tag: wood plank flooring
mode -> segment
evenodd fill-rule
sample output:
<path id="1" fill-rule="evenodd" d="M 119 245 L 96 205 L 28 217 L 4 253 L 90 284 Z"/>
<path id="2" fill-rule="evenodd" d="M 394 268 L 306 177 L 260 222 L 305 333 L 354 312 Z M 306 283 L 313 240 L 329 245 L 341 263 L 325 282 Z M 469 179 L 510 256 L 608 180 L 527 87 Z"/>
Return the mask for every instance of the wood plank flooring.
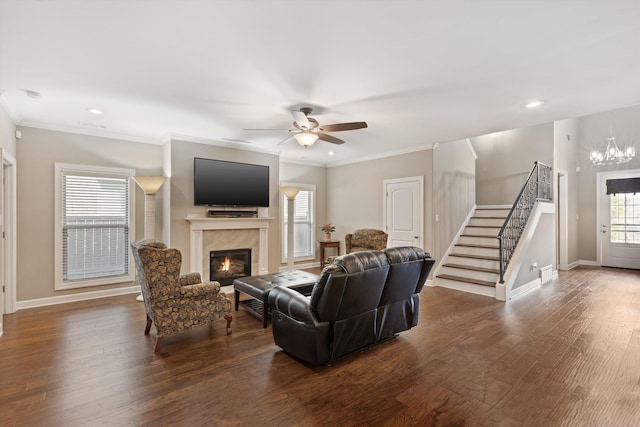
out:
<path id="1" fill-rule="evenodd" d="M 640 426 L 640 271 L 580 267 L 560 274 L 558 279 L 505 304 L 486 297 L 440 288 L 425 288 L 422 293 L 419 326 L 392 340 L 326 367 L 312 367 L 292 359 L 273 344 L 270 326 L 264 330 L 258 320 L 242 310 L 234 313 L 233 334 L 226 337 L 224 319 L 214 325 L 165 339 L 162 355 L 153 355 L 153 327 L 150 337 L 144 337 L 145 318 L 143 306 L 131 295 L 19 311 L 4 318 L 4 336 L 0 337 L 0 426 L 113 426 L 136 425 L 165 426 Z"/>

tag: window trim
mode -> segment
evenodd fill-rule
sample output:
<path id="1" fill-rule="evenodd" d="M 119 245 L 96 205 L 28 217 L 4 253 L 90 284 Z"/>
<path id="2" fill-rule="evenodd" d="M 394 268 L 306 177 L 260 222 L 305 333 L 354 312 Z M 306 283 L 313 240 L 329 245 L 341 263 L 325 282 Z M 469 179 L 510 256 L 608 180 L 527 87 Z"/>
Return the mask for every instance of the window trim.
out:
<path id="1" fill-rule="evenodd" d="M 312 197 L 313 210 L 312 214 L 313 222 L 311 241 L 313 245 L 316 240 L 316 230 L 317 220 L 316 213 L 317 209 L 316 200 L 317 196 L 316 185 L 312 184 L 307 184 L 288 182 L 281 182 L 279 186 L 291 186 L 300 188 L 300 190 L 311 191 L 313 196 Z M 285 199 L 280 193 L 279 197 L 280 215 L 280 236 L 281 246 L 280 250 L 281 264 L 286 264 L 288 260 L 284 253 L 285 229 L 284 219 L 287 206 L 283 199 Z M 311 255 L 305 256 L 294 256 L 293 261 L 315 261 L 316 257 L 316 249 L 314 245 L 311 251 Z"/>
<path id="2" fill-rule="evenodd" d="M 135 186 L 132 178 L 135 174 L 135 169 L 94 166 L 60 163 L 55 163 L 54 194 L 54 262 L 55 266 L 54 285 L 54 290 L 61 290 L 83 288 L 104 285 L 131 282 L 135 280 L 135 266 L 132 251 L 128 247 L 129 269 L 128 274 L 99 278 L 64 282 L 63 277 L 63 242 L 62 187 L 62 179 L 63 173 L 75 173 L 87 175 L 115 175 L 119 177 L 128 176 L 129 202 L 129 230 L 130 242 L 135 239 Z"/>

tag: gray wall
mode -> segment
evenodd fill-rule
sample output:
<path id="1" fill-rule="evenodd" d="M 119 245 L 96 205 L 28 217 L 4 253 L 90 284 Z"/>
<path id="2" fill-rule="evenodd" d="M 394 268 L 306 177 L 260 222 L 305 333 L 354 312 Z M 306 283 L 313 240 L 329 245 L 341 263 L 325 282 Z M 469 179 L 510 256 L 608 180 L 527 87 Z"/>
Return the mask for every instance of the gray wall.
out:
<path id="1" fill-rule="evenodd" d="M 54 291 L 54 166 L 56 162 L 96 166 L 132 168 L 140 175 L 157 175 L 161 173 L 162 157 L 162 150 L 160 146 L 113 139 L 30 128 L 21 126 L 22 136 L 17 145 L 17 300 L 19 301 L 127 286 L 131 286 L 130 282 L 126 283 L 60 291 Z M 144 193 L 138 188 L 135 195 L 136 203 L 135 238 L 143 237 L 144 217 Z"/>
<path id="2" fill-rule="evenodd" d="M 436 260 L 440 260 L 475 204 L 476 198 L 476 158 L 466 139 L 437 145 L 433 151 L 433 198 L 434 214 L 434 253 L 432 253 Z M 439 221 L 435 220 L 436 214 Z"/>
<path id="3" fill-rule="evenodd" d="M 552 213 L 542 213 L 534 234 L 527 251 L 523 255 L 521 267 L 514 282 L 513 289 L 516 289 L 540 277 L 540 268 L 550 265 L 556 270 L 555 249 L 555 215 Z M 532 267 L 533 263 L 537 263 L 537 268 Z"/>
<path id="4" fill-rule="evenodd" d="M 597 172 L 634 169 L 640 169 L 640 106 L 616 110 L 600 114 L 582 117 L 578 121 L 579 150 L 578 154 L 581 170 L 579 174 L 579 204 L 578 208 L 579 220 L 578 232 L 580 237 L 578 256 L 579 260 L 592 261 L 597 261 L 597 238 L 596 215 L 597 211 L 596 192 L 596 177 Z M 611 166 L 594 166 L 589 159 L 590 152 L 595 148 L 605 149 L 611 127 L 620 148 L 628 142 L 634 142 L 636 150 L 636 157 L 629 163 Z"/>
<path id="5" fill-rule="evenodd" d="M 344 251 L 344 236 L 356 229 L 363 228 L 374 228 L 381 229 L 383 225 L 383 180 L 419 176 L 424 176 L 424 249 L 429 252 L 433 252 L 433 205 L 431 196 L 433 189 L 432 181 L 433 177 L 432 165 L 433 161 L 433 150 L 428 149 L 420 151 L 379 159 L 331 167 L 327 171 L 327 221 L 333 223 L 336 227 L 335 237 L 341 239 L 342 251 Z"/>
<path id="6" fill-rule="evenodd" d="M 16 127 L 9 115 L 3 108 L 2 104 L 0 104 L 0 146 L 9 153 L 12 157 L 16 158 L 16 144 L 15 133 Z"/>
<path id="7" fill-rule="evenodd" d="M 302 184 L 310 184 L 316 186 L 316 224 L 318 228 L 323 224 L 330 222 L 327 218 L 327 168 L 318 166 L 313 166 L 287 162 L 280 162 L 280 182 L 290 182 Z M 319 238 L 321 231 L 316 227 L 316 237 Z M 316 260 L 319 260 L 319 253 L 316 253 Z M 280 222 L 280 218 L 276 219 Z"/>
<path id="8" fill-rule="evenodd" d="M 512 205 L 533 166 L 535 161 L 540 161 L 553 167 L 553 123 L 494 133 L 487 135 L 471 138 L 473 146 L 478 156 L 476 167 L 476 199 L 478 205 Z"/>
<path id="9" fill-rule="evenodd" d="M 177 140 L 171 140 L 170 145 L 170 162 L 171 176 L 169 188 L 170 194 L 170 215 L 168 219 L 170 227 L 170 246 L 179 249 L 182 253 L 182 273 L 187 273 L 190 265 L 189 247 L 189 223 L 185 219 L 188 214 L 196 214 L 205 215 L 207 208 L 202 206 L 195 206 L 193 202 L 193 169 L 194 157 L 267 165 L 270 169 L 270 206 L 268 210 L 268 216 L 274 218 L 269 224 L 268 235 L 268 271 L 277 271 L 280 264 L 279 250 L 280 246 L 278 193 L 279 195 L 279 158 L 275 155 Z"/>
<path id="10" fill-rule="evenodd" d="M 578 252 L 579 248 L 579 231 L 578 227 L 579 221 L 578 212 L 579 174 L 576 170 L 579 161 L 578 132 L 578 119 L 570 119 L 554 122 L 554 167 L 555 171 L 554 182 L 554 201 L 556 205 L 556 214 L 560 216 L 560 211 L 563 207 L 559 205 L 565 204 L 568 211 L 567 220 L 567 229 L 568 241 L 560 244 L 566 244 L 568 253 L 567 262 L 569 266 L 578 262 L 579 260 Z M 559 200 L 560 196 L 558 189 L 558 171 L 566 172 L 567 186 L 567 191 L 562 200 Z"/>

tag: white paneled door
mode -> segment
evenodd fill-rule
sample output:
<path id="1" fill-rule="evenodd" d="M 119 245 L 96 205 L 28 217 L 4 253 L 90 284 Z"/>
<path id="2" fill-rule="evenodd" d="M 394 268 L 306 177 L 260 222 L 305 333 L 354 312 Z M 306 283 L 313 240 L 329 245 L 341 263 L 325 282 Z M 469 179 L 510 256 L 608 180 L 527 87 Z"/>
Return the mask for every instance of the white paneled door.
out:
<path id="1" fill-rule="evenodd" d="M 623 268 L 640 269 L 640 193 L 607 194 L 607 180 L 631 178 L 640 178 L 640 169 L 631 171 L 623 171 L 598 173 L 598 238 L 600 250 L 600 261 L 602 266 Z"/>
<path id="2" fill-rule="evenodd" d="M 423 233 L 422 229 L 424 221 L 423 204 L 423 176 L 388 180 L 383 181 L 384 201 L 384 229 L 389 234 L 387 247 L 408 246 L 414 246 L 423 247 Z"/>

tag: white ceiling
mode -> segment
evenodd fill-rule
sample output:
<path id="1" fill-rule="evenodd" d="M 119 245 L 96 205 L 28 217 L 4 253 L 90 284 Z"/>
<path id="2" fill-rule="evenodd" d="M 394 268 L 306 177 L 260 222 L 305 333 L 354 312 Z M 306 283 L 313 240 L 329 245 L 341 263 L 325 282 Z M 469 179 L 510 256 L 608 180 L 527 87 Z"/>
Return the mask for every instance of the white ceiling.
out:
<path id="1" fill-rule="evenodd" d="M 17 124 L 162 143 L 169 135 L 216 141 L 243 140 L 233 146 L 281 152 L 281 158 L 321 164 L 335 164 L 419 148 L 444 142 L 640 104 L 640 0 L 487 0 L 409 1 L 309 0 L 287 1 L 263 0 L 0 0 L 0 86 L 2 103 Z M 303 106 L 315 106 L 314 117 L 322 124 L 366 120 L 369 129 L 331 133 L 348 142 L 339 146 L 320 141 L 305 151 L 292 139 L 279 146 L 287 131 L 243 131 L 243 128 L 290 128 L 293 120 L 289 110 Z M 524 109 L 523 103 L 542 98 L 547 104 L 537 109 Z M 98 117 L 87 112 L 88 107 L 100 107 L 105 113 Z M 26 96 L 25 89 L 40 92 L 40 100 Z"/>

